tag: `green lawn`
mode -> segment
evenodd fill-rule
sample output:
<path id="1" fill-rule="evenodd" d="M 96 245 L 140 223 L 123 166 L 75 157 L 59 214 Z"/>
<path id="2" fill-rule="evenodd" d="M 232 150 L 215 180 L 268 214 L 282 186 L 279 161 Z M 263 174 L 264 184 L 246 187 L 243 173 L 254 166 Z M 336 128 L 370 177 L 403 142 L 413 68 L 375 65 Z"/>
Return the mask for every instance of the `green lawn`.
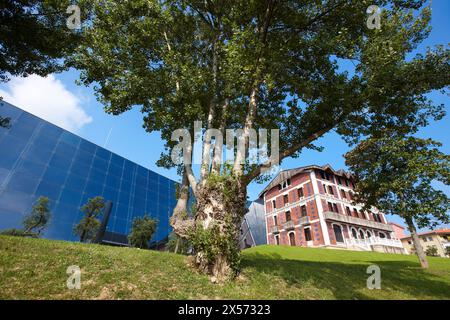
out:
<path id="1" fill-rule="evenodd" d="M 270 246 L 263 246 L 243 251 L 243 268 L 241 276 L 234 282 L 223 285 L 215 285 L 209 282 L 208 278 L 193 271 L 188 265 L 184 256 L 166 253 L 127 248 L 122 248 L 37 239 L 0 236 L 0 299 L 450 299 L 450 259 L 438 258 L 429 258 L 430 267 L 428 271 L 421 270 L 415 256 L 407 256 L 376 253 Z M 381 268 L 382 290 L 370 290 L 366 288 L 366 267 L 375 263 Z M 67 275 L 66 270 L 69 265 L 79 265 L 82 271 L 81 290 L 69 290 L 66 286 Z"/>

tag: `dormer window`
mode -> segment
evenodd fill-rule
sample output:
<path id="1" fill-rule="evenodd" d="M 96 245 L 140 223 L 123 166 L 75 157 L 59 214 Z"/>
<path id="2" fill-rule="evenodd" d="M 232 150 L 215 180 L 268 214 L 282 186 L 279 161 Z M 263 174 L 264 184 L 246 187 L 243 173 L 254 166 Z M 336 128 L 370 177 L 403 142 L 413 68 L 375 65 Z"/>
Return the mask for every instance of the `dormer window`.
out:
<path id="1" fill-rule="evenodd" d="M 291 185 L 291 181 L 292 180 L 288 179 L 287 180 L 278 185 L 278 190 L 286 189 L 287 187 Z"/>

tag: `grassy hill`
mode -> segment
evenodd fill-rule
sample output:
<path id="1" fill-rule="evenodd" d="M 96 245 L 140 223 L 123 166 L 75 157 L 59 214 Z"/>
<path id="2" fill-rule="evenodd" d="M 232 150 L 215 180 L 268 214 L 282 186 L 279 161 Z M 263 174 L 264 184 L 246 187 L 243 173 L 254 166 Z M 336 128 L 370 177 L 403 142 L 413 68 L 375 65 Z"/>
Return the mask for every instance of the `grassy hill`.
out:
<path id="1" fill-rule="evenodd" d="M 243 274 L 234 282 L 223 285 L 212 285 L 206 276 L 198 274 L 189 267 L 184 256 L 161 252 L 56 241 L 0 236 L 0 299 L 450 299 L 450 259 L 438 258 L 429 258 L 430 267 L 428 271 L 421 270 L 415 256 L 407 256 L 376 253 L 275 246 L 263 246 L 243 251 Z M 382 290 L 370 290 L 366 288 L 366 269 L 371 263 L 381 267 Z M 82 271 L 80 290 L 67 290 L 66 285 L 67 275 L 66 270 L 69 265 L 79 265 Z"/>

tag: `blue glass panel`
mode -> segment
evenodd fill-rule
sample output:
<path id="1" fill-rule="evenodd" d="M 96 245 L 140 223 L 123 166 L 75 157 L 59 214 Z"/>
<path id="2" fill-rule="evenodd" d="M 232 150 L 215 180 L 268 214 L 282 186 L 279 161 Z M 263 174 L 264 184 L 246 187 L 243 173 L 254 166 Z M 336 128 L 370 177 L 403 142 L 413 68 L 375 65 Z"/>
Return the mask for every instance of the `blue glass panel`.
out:
<path id="1" fill-rule="evenodd" d="M 30 195 L 22 192 L 12 191 L 7 190 L 0 194 L 0 212 L 4 211 L 8 211 L 23 214 L 28 214 L 32 206 L 34 199 L 35 198 Z"/>
<path id="2" fill-rule="evenodd" d="M 50 166 L 49 166 L 46 171 L 42 179 L 51 183 L 54 183 L 58 185 L 62 185 L 64 182 L 66 178 L 67 174 L 67 170 L 63 170 Z"/>
<path id="3" fill-rule="evenodd" d="M 80 177 L 87 178 L 90 170 L 90 166 L 84 163 L 80 162 L 74 162 L 72 165 L 71 170 L 70 168 L 71 174 L 79 175 L 78 176 Z"/>
<path id="4" fill-rule="evenodd" d="M 58 200 L 61 189 L 61 186 L 57 184 L 44 180 L 42 180 L 39 184 L 35 193 L 36 197 L 43 196 L 47 197 L 53 200 Z"/>
<path id="5" fill-rule="evenodd" d="M 124 164 L 125 159 L 124 158 L 119 156 L 116 154 L 112 153 L 111 156 L 111 163 L 115 164 L 117 166 L 122 168 Z"/>
<path id="6" fill-rule="evenodd" d="M 1 229 L 4 230 L 4 229 L 19 228 L 23 228 L 22 223 L 24 216 L 23 214 L 7 210 L 2 209 L 0 212 Z"/>
<path id="7" fill-rule="evenodd" d="M 125 204 L 129 204 L 130 202 L 130 194 L 127 192 L 123 191 L 123 188 L 122 190 L 119 194 L 118 201 Z"/>
<path id="8" fill-rule="evenodd" d="M 80 149 L 76 154 L 75 157 L 74 162 L 77 163 L 81 163 L 86 165 L 90 165 L 94 156 L 93 153 L 84 151 Z"/>
<path id="9" fill-rule="evenodd" d="M 72 224 L 75 218 L 80 210 L 78 206 L 70 205 L 69 204 L 60 202 L 55 208 L 52 212 L 52 216 L 55 221 L 61 221 L 68 224 Z"/>
<path id="10" fill-rule="evenodd" d="M 65 183 L 65 185 L 67 188 L 79 190 L 83 190 L 85 186 L 87 180 L 83 177 L 74 174 L 70 174 L 67 179 Z"/>
<path id="11" fill-rule="evenodd" d="M 118 193 L 118 189 L 108 187 L 106 185 L 103 191 L 103 196 L 105 200 L 108 200 L 113 202 L 113 209 L 117 201 Z"/>
<path id="12" fill-rule="evenodd" d="M 57 168 L 63 170 L 67 170 L 69 169 L 72 162 L 73 158 L 69 156 L 70 157 L 67 156 L 63 153 L 55 153 L 50 161 L 49 166 Z"/>
<path id="13" fill-rule="evenodd" d="M 28 151 L 24 156 L 26 158 L 30 160 L 31 161 L 42 163 L 46 163 L 47 164 L 52 156 L 52 154 L 54 146 L 51 146 L 47 144 L 44 144 L 36 142 L 31 145 L 31 147 Z"/>
<path id="14" fill-rule="evenodd" d="M 96 156 L 104 160 L 109 161 L 111 157 L 111 152 L 103 148 L 99 147 L 98 147 L 96 152 Z"/>
<path id="15" fill-rule="evenodd" d="M 78 147 L 78 146 L 80 143 L 81 139 L 75 135 L 67 131 L 64 131 L 61 136 L 60 139 L 61 142 L 65 143 L 74 147 Z"/>
<path id="16" fill-rule="evenodd" d="M 122 177 L 122 166 L 119 166 L 113 163 L 110 163 L 108 171 L 108 175 L 111 175 L 120 178 Z"/>
<path id="17" fill-rule="evenodd" d="M 14 136 L 14 137 L 22 139 L 26 141 L 30 138 L 33 132 L 37 126 L 39 122 L 39 120 L 35 117 L 27 113 L 23 113 L 17 120 L 17 122 L 12 123 L 10 129 L 10 135 Z"/>
<path id="18" fill-rule="evenodd" d="M 105 182 L 106 186 L 110 187 L 111 188 L 118 189 L 120 187 L 121 181 L 119 177 L 116 177 L 112 175 L 108 175 Z"/>
<path id="19" fill-rule="evenodd" d="M 69 158 L 73 158 L 77 150 L 75 146 L 62 142 L 61 142 L 56 146 L 55 151 L 55 153 L 59 155 L 64 156 Z"/>
<path id="20" fill-rule="evenodd" d="M 0 157 L 0 167 L 7 169 L 11 169 L 12 167 L 23 150 L 26 144 L 24 141 L 11 136 L 8 136 L 0 141 L 0 150 L 2 150 L 2 154 Z"/>
<path id="21" fill-rule="evenodd" d="M 85 188 L 85 193 L 91 197 L 93 197 L 100 196 L 102 193 L 104 185 L 92 180 L 88 180 L 87 184 Z"/>
<path id="22" fill-rule="evenodd" d="M 104 172 L 106 172 L 108 168 L 108 163 L 107 161 L 100 158 L 96 156 L 96 158 L 95 156 L 92 163 L 92 167 L 98 170 L 100 170 Z"/>
<path id="23" fill-rule="evenodd" d="M 11 172 L 10 170 L 6 169 L 0 167 L 0 186 L 2 185 Z"/>
<path id="24" fill-rule="evenodd" d="M 16 172 L 22 172 L 28 175 L 31 175 L 35 177 L 41 177 L 46 169 L 46 165 L 43 163 L 32 161 L 30 159 L 26 158 L 21 160 L 17 167 Z"/>
<path id="25" fill-rule="evenodd" d="M 80 202 L 82 197 L 82 191 L 80 190 L 70 189 L 65 187 L 62 191 L 59 201 L 64 204 L 73 206 L 78 207 L 80 206 Z"/>
<path id="26" fill-rule="evenodd" d="M 61 135 L 63 130 L 60 128 L 50 123 L 45 123 L 41 129 L 39 133 L 39 134 L 38 138 L 42 138 L 46 140 L 47 141 L 57 141 Z"/>
<path id="27" fill-rule="evenodd" d="M 29 194 L 33 194 L 39 182 L 39 178 L 36 177 L 22 172 L 15 172 L 12 177 L 8 185 L 7 186 L 8 190 L 16 191 L 20 191 Z"/>
<path id="28" fill-rule="evenodd" d="M 89 180 L 95 181 L 96 183 L 100 184 L 104 185 L 103 184 L 105 181 L 106 176 L 106 172 L 102 170 L 98 170 L 93 168 L 92 169 L 89 175 Z"/>
<path id="29" fill-rule="evenodd" d="M 8 118 L 6 117 L 11 118 L 11 122 L 16 120 L 17 119 L 24 113 L 26 113 L 24 111 L 4 101 L 3 100 L 0 104 L 0 115 L 3 117 Z"/>
<path id="30" fill-rule="evenodd" d="M 130 191 L 131 193 L 132 185 L 132 181 L 130 180 L 122 180 L 120 188 L 121 190 L 129 193 Z"/>
<path id="31" fill-rule="evenodd" d="M 95 154 L 97 147 L 96 145 L 90 142 L 85 140 L 81 140 L 79 147 L 81 151 L 82 150 L 86 152 L 91 153 L 93 155 Z"/>

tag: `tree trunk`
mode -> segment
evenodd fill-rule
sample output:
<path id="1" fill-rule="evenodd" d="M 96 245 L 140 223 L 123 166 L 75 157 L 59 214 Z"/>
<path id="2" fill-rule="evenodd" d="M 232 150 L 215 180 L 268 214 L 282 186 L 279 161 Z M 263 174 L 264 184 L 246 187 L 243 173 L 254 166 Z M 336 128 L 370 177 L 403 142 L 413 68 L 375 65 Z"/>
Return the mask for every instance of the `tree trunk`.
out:
<path id="1" fill-rule="evenodd" d="M 246 195 L 246 189 L 239 179 L 229 176 L 219 176 L 213 175 L 214 182 L 210 177 L 206 183 L 200 187 L 198 191 L 194 233 L 191 238 L 195 253 L 195 263 L 199 270 L 211 276 L 211 282 L 223 282 L 237 275 L 239 271 L 239 238 L 240 224 L 245 213 Z"/>
<path id="2" fill-rule="evenodd" d="M 178 251 L 179 244 L 180 238 L 177 236 L 175 247 L 174 251 L 175 255 Z"/>
<path id="3" fill-rule="evenodd" d="M 411 234 L 411 236 L 415 250 L 420 262 L 422 268 L 427 268 L 429 267 L 428 262 L 427 260 L 418 236 L 416 228 L 411 217 L 406 217 L 405 220 L 407 224 L 409 230 Z"/>

